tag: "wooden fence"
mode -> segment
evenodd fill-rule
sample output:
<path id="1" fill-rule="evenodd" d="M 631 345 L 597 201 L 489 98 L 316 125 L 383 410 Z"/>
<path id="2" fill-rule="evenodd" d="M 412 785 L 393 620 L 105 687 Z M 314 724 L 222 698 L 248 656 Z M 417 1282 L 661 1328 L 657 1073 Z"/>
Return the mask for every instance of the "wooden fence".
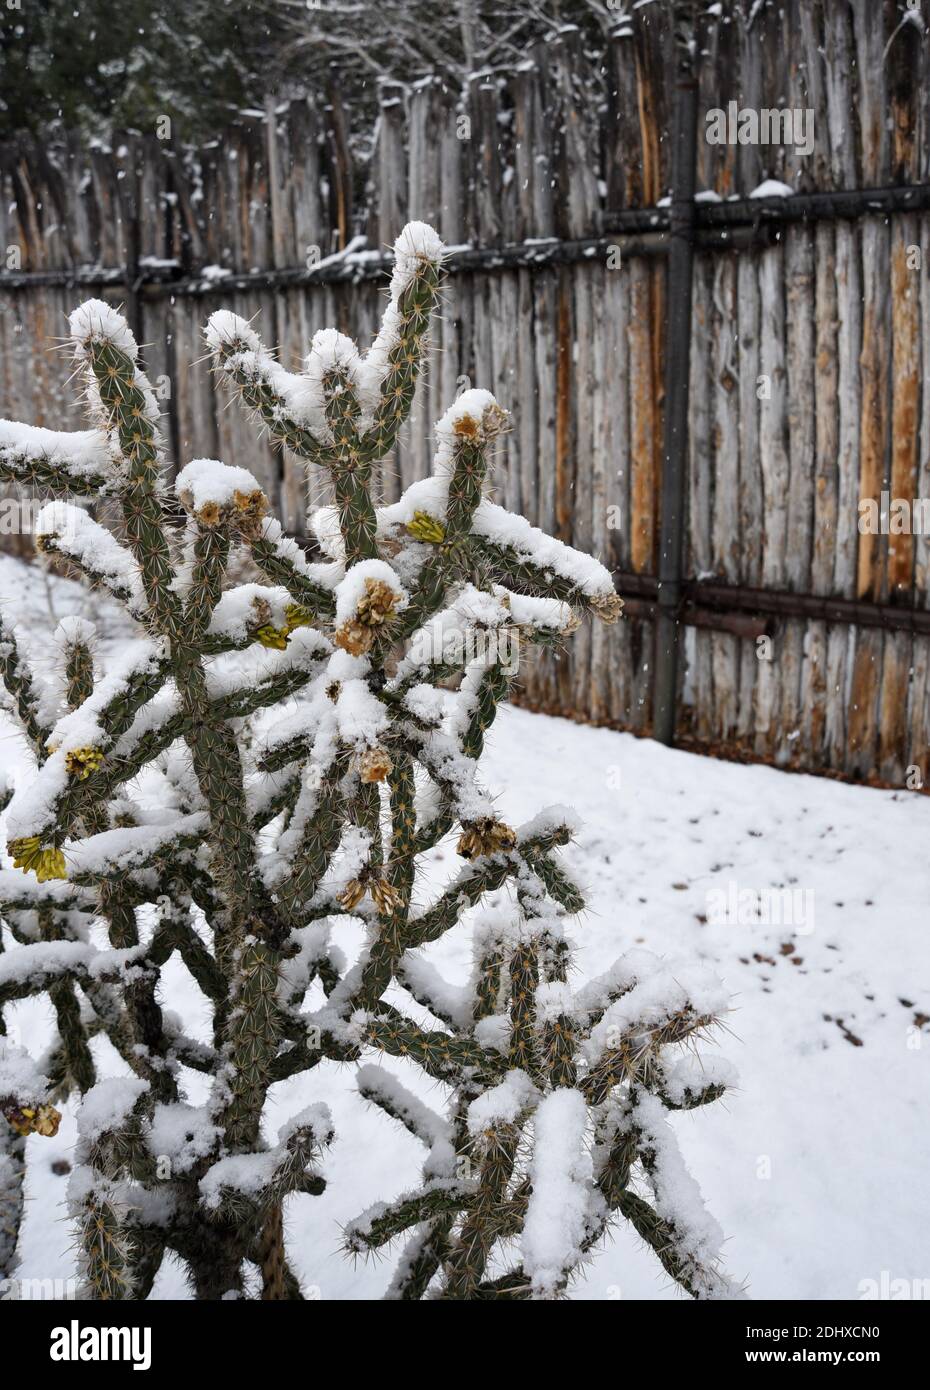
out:
<path id="1" fill-rule="evenodd" d="M 321 489 L 291 458 L 273 454 L 213 389 L 199 333 L 208 312 L 223 304 L 251 318 L 288 365 L 299 363 L 316 328 L 332 324 L 367 343 L 383 303 L 383 251 L 409 217 L 432 221 L 455 252 L 425 376 L 401 444 L 379 482 L 387 501 L 429 469 L 431 426 L 465 380 L 491 388 L 515 418 L 494 473 L 496 499 L 613 566 L 631 613 L 614 631 L 584 628 L 561 661 L 543 659 L 524 675 L 523 700 L 536 708 L 649 733 L 653 712 L 653 624 L 663 458 L 663 379 L 672 51 L 665 7 L 654 3 L 619 21 L 599 77 L 572 30 L 532 51 L 517 71 L 481 73 L 455 92 L 432 80 L 408 89 L 384 85 L 377 128 L 360 141 L 336 95 L 268 107 L 200 150 L 179 150 L 153 136 L 125 135 L 108 148 L 19 146 L 0 150 L 0 247 L 9 248 L 0 282 L 0 411 L 38 424 L 77 427 L 63 356 L 40 350 L 63 333 L 67 310 L 92 292 L 127 305 L 153 376 L 174 383 L 164 409 L 176 459 L 208 454 L 248 465 L 261 477 L 287 525 L 299 531 Z M 930 773 L 930 535 L 859 535 L 859 499 L 930 497 L 930 76 L 926 33 L 894 0 L 745 0 L 706 20 L 700 43 L 697 187 L 724 201 L 701 200 L 692 298 L 685 632 L 677 738 L 688 746 L 900 785 L 913 764 Z M 814 147 L 708 143 L 705 114 L 729 104 L 813 112 Z M 742 202 L 767 178 L 791 185 L 798 198 Z M 897 189 L 876 199 L 804 199 L 805 193 Z"/>

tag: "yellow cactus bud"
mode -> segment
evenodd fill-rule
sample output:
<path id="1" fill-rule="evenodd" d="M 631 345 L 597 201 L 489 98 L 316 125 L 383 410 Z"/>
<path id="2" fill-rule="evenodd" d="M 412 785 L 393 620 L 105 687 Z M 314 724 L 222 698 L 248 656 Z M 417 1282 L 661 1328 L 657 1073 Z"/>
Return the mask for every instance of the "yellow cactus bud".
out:
<path id="1" fill-rule="evenodd" d="M 65 764 L 68 774 L 80 780 L 85 780 L 89 775 L 100 767 L 103 761 L 103 755 L 101 751 L 91 746 L 85 746 L 70 750 L 66 755 Z"/>
<path id="2" fill-rule="evenodd" d="M 8 852 L 14 857 L 14 868 L 29 867 L 32 858 L 40 847 L 40 841 L 38 836 L 30 836 L 12 840 L 7 844 Z"/>
<path id="3" fill-rule="evenodd" d="M 48 848 L 40 851 L 35 868 L 38 881 L 43 882 L 50 880 L 67 879 L 63 852 L 57 848 Z"/>
<path id="4" fill-rule="evenodd" d="M 283 650 L 287 647 L 288 627 L 277 628 L 270 624 L 264 624 L 256 630 L 256 637 L 262 646 L 279 650 Z"/>
<path id="5" fill-rule="evenodd" d="M 427 512 L 422 510 L 416 510 L 411 522 L 407 523 L 406 530 L 415 540 L 427 543 L 440 544 L 445 538 L 445 527 L 442 523 Z"/>
<path id="6" fill-rule="evenodd" d="M 61 850 L 56 848 L 41 848 L 39 836 L 28 836 L 11 841 L 8 845 L 8 850 L 14 860 L 14 867 L 27 872 L 31 870 L 35 872 L 39 882 L 55 879 L 66 879 L 64 855 Z"/>
<path id="7" fill-rule="evenodd" d="M 310 625 L 313 620 L 313 615 L 310 610 L 298 604 L 289 604 L 286 609 L 287 629 L 289 631 L 299 627 Z"/>

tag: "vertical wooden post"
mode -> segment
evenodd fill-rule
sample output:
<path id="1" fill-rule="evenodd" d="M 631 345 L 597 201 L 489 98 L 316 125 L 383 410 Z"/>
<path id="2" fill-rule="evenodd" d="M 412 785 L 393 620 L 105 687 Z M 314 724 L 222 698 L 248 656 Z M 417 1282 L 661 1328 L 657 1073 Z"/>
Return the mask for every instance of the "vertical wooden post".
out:
<path id="1" fill-rule="evenodd" d="M 669 745 L 674 740 L 678 677 L 679 630 L 688 450 L 688 422 L 696 157 L 698 83 L 683 52 L 678 52 L 673 127 L 672 172 L 665 359 L 665 407 L 658 598 L 655 638 L 655 671 L 653 737 Z"/>
<path id="2" fill-rule="evenodd" d="M 125 148 L 125 160 L 121 172 L 120 202 L 122 214 L 126 293 L 123 311 L 137 342 L 144 342 L 142 314 L 140 268 L 142 179 L 141 174 L 142 150 L 136 139 L 126 136 L 125 146 L 120 145 L 120 152 Z"/>

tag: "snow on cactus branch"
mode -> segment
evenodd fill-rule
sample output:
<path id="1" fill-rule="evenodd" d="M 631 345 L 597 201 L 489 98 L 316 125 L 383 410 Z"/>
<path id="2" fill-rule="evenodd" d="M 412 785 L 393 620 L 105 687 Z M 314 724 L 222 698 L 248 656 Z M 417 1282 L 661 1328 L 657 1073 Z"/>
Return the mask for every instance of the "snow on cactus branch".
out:
<path id="1" fill-rule="evenodd" d="M 91 585 L 99 586 L 128 607 L 135 617 L 144 620 L 145 602 L 140 573 L 132 554 L 123 547 L 110 532 L 80 508 L 60 501 L 55 501 L 44 506 L 37 516 L 35 529 L 36 547 L 40 554 L 61 556 L 79 569 Z"/>
<path id="2" fill-rule="evenodd" d="M 86 367 L 84 381 L 91 412 L 108 434 L 114 459 L 121 457 L 133 465 L 154 463 L 162 458 L 162 441 L 157 422 L 161 413 L 147 377 L 138 365 L 139 349 L 123 315 L 103 301 L 91 299 L 76 308 L 68 318 L 75 362 Z"/>
<path id="3" fill-rule="evenodd" d="M 0 419 L 0 481 L 20 483 L 41 490 L 52 490 L 75 495 L 98 496 L 110 490 L 113 482 L 111 452 L 106 434 L 98 429 L 68 433 Z"/>
<path id="4" fill-rule="evenodd" d="M 71 315 L 71 337 L 93 429 L 70 437 L 0 422 L 0 477 L 41 482 L 54 498 L 41 517 L 44 563 L 67 561 L 128 611 L 136 636 L 118 658 L 94 650 L 93 631 L 71 622 L 50 647 L 56 678 L 48 680 L 6 617 L 0 629 L 0 672 L 35 761 L 6 812 L 11 867 L 0 870 L 0 1009 L 28 996 L 47 995 L 58 1026 L 47 1083 L 78 1102 L 78 1141 L 69 1197 L 89 1297 L 147 1298 L 165 1257 L 183 1261 L 198 1299 L 247 1296 L 246 1267 L 260 1270 L 263 1298 L 301 1297 L 286 1247 L 284 1209 L 296 1193 L 326 1202 L 326 1166 L 352 1160 L 353 1135 L 336 1147 L 326 1107 L 311 1105 L 267 1137 L 269 1091 L 293 1076 L 312 1094 L 320 1062 L 359 1063 L 358 1090 L 372 1103 L 364 1142 L 376 1143 L 380 1123 L 401 1123 L 426 1149 L 419 1187 L 376 1203 L 345 1229 L 346 1246 L 364 1254 L 403 1239 L 389 1298 L 561 1298 L 614 1219 L 625 1217 L 674 1279 L 697 1298 L 728 1288 L 717 1267 L 718 1236 L 676 1158 L 665 1114 L 713 1102 L 731 1082 L 725 1067 L 695 1068 L 684 1055 L 727 1007 L 723 992 L 699 972 L 671 969 L 640 952 L 588 986 L 570 987 L 570 921 L 585 899 L 561 855 L 577 828 L 571 811 L 556 806 L 518 828 L 504 822 L 478 762 L 526 645 L 558 646 L 587 615 L 612 623 L 621 612 L 607 569 L 488 500 L 489 481 L 508 413 L 487 390 L 468 390 L 439 419 L 433 475 L 376 510 L 371 477 L 409 414 L 440 281 L 444 247 L 431 227 L 412 222 L 397 239 L 388 306 L 367 355 L 334 328 L 314 333 L 302 372 L 289 372 L 264 347 L 256 327 L 223 309 L 204 330 L 215 369 L 277 443 L 328 475 L 333 499 L 313 518 L 324 559 L 308 561 L 248 469 L 212 459 L 190 460 L 170 486 L 156 405 L 132 333 L 114 308 L 92 299 Z M 0 1053 L 0 1212 L 12 1212 L 13 1245 L 23 1203 L 19 1136 L 54 1130 L 46 1082 L 5 1048 Z M 192 1036 L 171 1007 L 172 962 L 181 962 L 202 993 L 209 1037 Z M 444 978 L 430 948 L 449 932 L 470 936 L 473 972 L 465 985 Z M 373 1062 L 386 1052 L 442 1086 L 433 1109 Z M 120 538 L 63 499 L 104 489 L 121 511 Z M 430 853 L 450 837 L 463 867 L 427 890 Z M 97 1035 L 113 1044 L 125 1074 L 105 1075 L 109 1053 L 89 1048 Z M 188 1069 L 204 1076 L 197 1104 L 188 1093 Z"/>
<path id="5" fill-rule="evenodd" d="M 551 1298 L 559 1293 L 568 1277 L 582 1260 L 588 1240 L 598 1225 L 604 1203 L 593 1184 L 591 1159 L 586 1146 L 587 1109 L 584 1096 L 578 1090 L 563 1088 L 552 1091 L 537 1108 L 534 1117 L 534 1150 L 530 1176 L 531 1188 L 521 1242 L 523 1263 L 535 1297 Z"/>
<path id="6" fill-rule="evenodd" d="M 69 327 L 75 346 L 75 356 L 86 359 L 90 354 L 92 344 L 96 346 L 109 344 L 118 349 L 134 363 L 138 361 L 138 345 L 124 317 L 117 309 L 103 301 L 91 299 L 78 306 L 69 317 Z"/>
<path id="7" fill-rule="evenodd" d="M 28 1135 L 53 1136 L 57 1131 L 60 1120 L 59 1112 L 48 1101 L 50 1082 L 23 1050 L 13 1046 L 0 1036 L 0 1280 L 7 1280 L 17 1264 L 17 1235 L 24 1211 L 25 1147 Z"/>
<path id="8" fill-rule="evenodd" d="M 212 459 L 198 459 L 190 462 L 179 474 L 175 482 L 175 491 L 182 504 L 202 526 L 211 528 L 232 520 L 242 523 L 242 519 L 249 518 L 254 522 L 260 521 L 267 508 L 267 501 L 253 475 L 245 469 L 229 466 Z"/>
<path id="9" fill-rule="evenodd" d="M 308 461 L 330 468 L 335 475 L 345 472 L 348 457 L 344 440 L 356 464 L 369 465 L 389 451 L 409 410 L 430 314 L 435 305 L 443 247 L 436 233 L 424 223 L 410 223 L 395 242 L 390 297 L 379 333 L 365 358 L 346 337 L 332 329 L 315 334 L 304 373 L 289 373 L 272 357 L 248 322 L 224 310 L 211 315 L 204 334 L 217 369 L 239 393 L 245 407 L 259 415 L 274 440 Z"/>
<path id="10" fill-rule="evenodd" d="M 21 1106 L 37 1106 L 43 1101 L 48 1089 L 48 1079 L 24 1049 L 14 1046 L 4 1038 L 0 1038 L 0 1106 L 11 1106 L 15 1103 Z"/>

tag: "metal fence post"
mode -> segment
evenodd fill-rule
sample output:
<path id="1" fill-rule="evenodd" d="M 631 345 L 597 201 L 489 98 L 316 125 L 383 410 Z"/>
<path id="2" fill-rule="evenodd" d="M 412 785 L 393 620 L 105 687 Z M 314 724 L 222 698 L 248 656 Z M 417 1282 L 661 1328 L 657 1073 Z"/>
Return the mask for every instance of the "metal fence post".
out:
<path id="1" fill-rule="evenodd" d="M 696 135 L 698 84 L 690 68 L 681 63 L 675 91 L 666 330 L 665 375 L 665 406 L 657 617 L 655 628 L 655 667 L 653 737 L 669 745 L 674 741 L 677 697 L 681 599 L 688 454 L 689 379 L 693 258 L 695 223 Z"/>

